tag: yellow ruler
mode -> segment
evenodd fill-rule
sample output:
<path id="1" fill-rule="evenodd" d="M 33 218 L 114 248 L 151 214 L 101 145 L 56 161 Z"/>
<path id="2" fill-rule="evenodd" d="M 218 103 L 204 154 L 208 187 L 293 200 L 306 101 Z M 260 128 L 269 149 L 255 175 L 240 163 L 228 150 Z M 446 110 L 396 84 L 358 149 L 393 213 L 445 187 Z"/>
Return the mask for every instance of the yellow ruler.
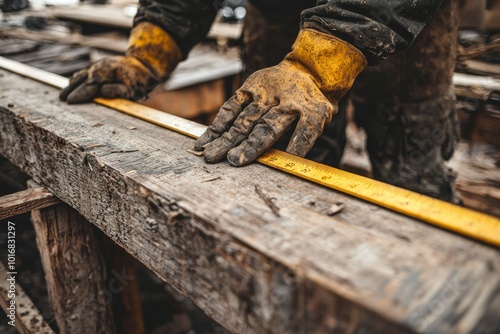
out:
<path id="1" fill-rule="evenodd" d="M 486 214 L 452 204 L 355 174 L 291 155 L 281 151 L 271 149 L 258 159 L 260 163 L 321 185 L 356 197 L 400 213 L 455 232 L 493 245 L 500 246 L 500 219 Z M 122 99 L 112 99 L 96 98 L 94 102 L 191 137 L 196 138 L 204 132 L 206 127 L 197 123 L 130 101 Z M 68 79 L 33 67 L 0 57 L 0 67 L 13 72 L 61 89 L 68 84 Z"/>

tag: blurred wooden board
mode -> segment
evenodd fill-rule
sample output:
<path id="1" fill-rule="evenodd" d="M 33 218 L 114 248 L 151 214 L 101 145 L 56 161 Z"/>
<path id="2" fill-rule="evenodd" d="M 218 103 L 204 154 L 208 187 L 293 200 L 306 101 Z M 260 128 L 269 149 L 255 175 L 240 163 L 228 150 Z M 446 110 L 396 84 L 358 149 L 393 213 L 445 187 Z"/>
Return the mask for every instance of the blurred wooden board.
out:
<path id="1" fill-rule="evenodd" d="M 131 29 L 133 22 L 133 17 L 127 16 L 124 12 L 123 7 L 116 5 L 108 5 L 100 6 L 83 4 L 85 5 L 80 5 L 76 8 L 55 8 L 49 11 L 49 13 L 57 18 L 70 20 L 87 23 L 124 29 Z M 223 38 L 236 40 L 240 38 L 243 27 L 243 23 L 238 23 L 232 24 L 215 22 L 212 26 L 207 36 L 209 38 Z"/>
<path id="2" fill-rule="evenodd" d="M 57 18 L 99 25 L 125 29 L 131 29 L 133 22 L 133 17 L 126 16 L 123 11 L 123 8 L 106 5 L 96 5 L 84 4 L 73 8 L 56 7 L 48 10 L 48 13 Z"/>
<path id="3" fill-rule="evenodd" d="M 128 38 L 122 34 L 115 32 L 110 32 L 87 35 L 82 35 L 78 33 L 72 33 L 50 30 L 35 31 L 19 28 L 5 28 L 0 31 L 1 36 L 21 38 L 32 41 L 40 42 L 40 41 L 56 43 L 64 42 L 64 44 L 79 45 L 95 48 L 121 54 L 124 53 L 128 46 Z"/>
<path id="4" fill-rule="evenodd" d="M 84 36 L 77 34 L 65 36 L 48 32 L 33 32 L 22 29 L 9 29 L 0 33 L 0 35 L 8 36 L 17 40 L 20 45 L 16 49 L 8 39 L 4 42 L 10 48 L 0 49 L 0 55 L 4 55 L 12 59 L 38 67 L 54 73 L 66 75 L 89 65 L 88 55 L 89 51 L 83 47 L 77 48 L 66 44 L 73 44 L 102 49 L 122 54 L 126 51 L 128 43 L 125 37 L 115 33 L 100 34 L 96 36 Z M 204 83 L 239 74 L 243 67 L 238 51 L 234 48 L 220 51 L 209 45 L 198 44 L 190 52 L 187 59 L 179 64 L 168 80 L 163 86 L 162 90 L 175 90 Z M 21 48 L 34 52 L 9 56 L 8 54 Z M 58 62 L 50 67 L 44 66 L 43 61 L 48 57 Z M 40 40 L 56 43 L 65 42 L 62 44 L 44 45 Z M 26 38 L 22 44 L 20 38 Z M 108 56 L 106 53 L 101 56 Z"/>

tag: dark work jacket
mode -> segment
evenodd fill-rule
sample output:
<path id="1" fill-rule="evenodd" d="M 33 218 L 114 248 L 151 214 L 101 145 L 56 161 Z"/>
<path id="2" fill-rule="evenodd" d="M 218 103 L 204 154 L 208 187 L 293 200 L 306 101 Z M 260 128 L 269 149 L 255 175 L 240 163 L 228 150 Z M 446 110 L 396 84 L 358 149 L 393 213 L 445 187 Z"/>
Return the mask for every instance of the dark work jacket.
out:
<path id="1" fill-rule="evenodd" d="M 289 0 L 255 0 L 250 1 L 264 13 L 275 14 L 297 13 L 297 9 L 303 10 L 301 16 L 301 27 L 318 30 L 338 37 L 350 43 L 362 51 L 370 65 L 376 64 L 385 59 L 396 50 L 402 50 L 410 46 L 416 37 L 441 4 L 442 0 L 318 0 L 315 6 L 307 8 L 311 1 Z M 140 7 L 134 21 L 134 25 L 144 21 L 148 21 L 161 27 L 172 36 L 182 50 L 184 57 L 196 43 L 206 36 L 210 28 L 220 4 L 218 0 L 140 0 Z"/>

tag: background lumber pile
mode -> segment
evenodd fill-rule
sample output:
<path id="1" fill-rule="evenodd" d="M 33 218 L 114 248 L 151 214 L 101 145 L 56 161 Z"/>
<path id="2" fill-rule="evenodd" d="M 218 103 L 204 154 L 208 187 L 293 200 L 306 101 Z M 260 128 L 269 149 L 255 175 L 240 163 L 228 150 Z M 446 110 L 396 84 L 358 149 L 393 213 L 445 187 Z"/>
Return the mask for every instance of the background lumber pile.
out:
<path id="1" fill-rule="evenodd" d="M 4 56 L 17 61 L 57 74 L 69 76 L 74 72 L 88 66 L 90 62 L 90 51 L 88 47 L 81 47 L 59 44 L 37 42 L 25 39 L 13 38 L 4 38 L 0 38 L 0 56 Z"/>

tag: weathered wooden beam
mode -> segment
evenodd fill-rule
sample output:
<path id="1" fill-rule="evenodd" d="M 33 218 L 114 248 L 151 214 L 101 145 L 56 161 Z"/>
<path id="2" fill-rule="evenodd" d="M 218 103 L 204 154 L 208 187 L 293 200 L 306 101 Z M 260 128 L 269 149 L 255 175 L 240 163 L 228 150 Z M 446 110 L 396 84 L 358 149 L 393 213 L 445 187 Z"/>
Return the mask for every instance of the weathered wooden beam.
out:
<path id="1" fill-rule="evenodd" d="M 32 210 L 45 208 L 61 202 L 60 200 L 45 188 L 41 187 L 34 188 L 25 190 L 12 194 L 0 197 L 0 220 L 26 213 Z"/>
<path id="2" fill-rule="evenodd" d="M 93 232 L 92 225 L 68 205 L 62 203 L 48 208 L 32 211 L 32 221 L 35 229 L 38 249 L 39 249 L 43 266 L 50 300 L 60 332 L 61 333 L 115 333 L 110 296 L 113 292 L 106 287 L 106 272 L 103 260 L 101 257 L 99 243 Z"/>
<path id="3" fill-rule="evenodd" d="M 191 139 L 108 109 L 91 104 L 70 106 L 58 101 L 56 90 L 6 72 L 0 72 L 4 76 L 0 82 L 0 152 L 36 180 L 48 186 L 55 195 L 73 207 L 131 254 L 189 298 L 230 331 L 239 333 L 354 332 L 379 332 L 383 333 L 424 332 L 432 333 L 496 331 L 500 329 L 497 319 L 500 309 L 500 251 L 496 249 L 262 166 L 255 164 L 242 168 L 233 168 L 227 163 L 208 165 L 199 157 L 186 152 L 194 146 Z M 329 208 L 340 201 L 346 207 L 332 218 L 327 213 Z M 269 207 L 263 196 L 274 203 L 273 210 Z"/>
<path id="4" fill-rule="evenodd" d="M 54 333 L 52 329 L 43 318 L 41 314 L 19 283 L 15 279 L 15 274 L 11 275 L 0 260 L 0 305 L 6 314 L 9 322 L 14 327 L 22 334 L 50 334 Z"/>

